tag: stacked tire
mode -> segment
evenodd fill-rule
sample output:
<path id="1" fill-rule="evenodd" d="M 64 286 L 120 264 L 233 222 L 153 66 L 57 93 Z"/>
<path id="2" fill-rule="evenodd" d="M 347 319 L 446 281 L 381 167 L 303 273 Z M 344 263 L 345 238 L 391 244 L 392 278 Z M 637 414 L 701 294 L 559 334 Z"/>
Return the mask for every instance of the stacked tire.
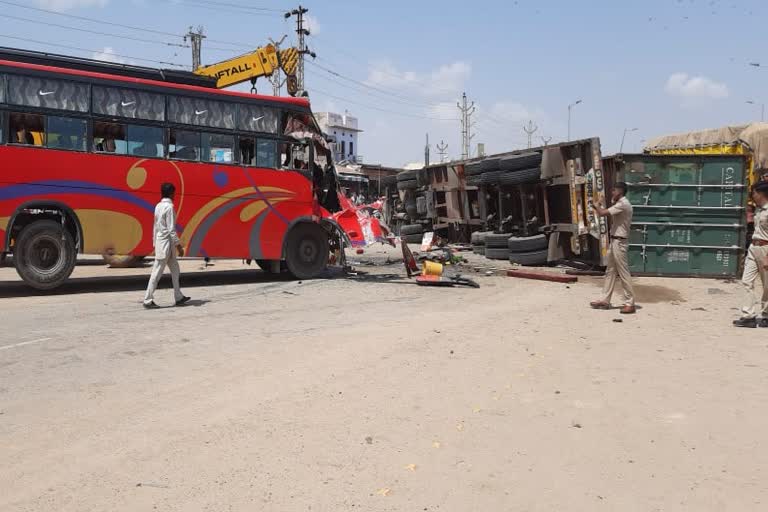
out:
<path id="1" fill-rule="evenodd" d="M 547 264 L 548 242 L 546 235 L 541 234 L 529 237 L 510 237 L 507 242 L 508 252 L 508 258 L 511 263 L 526 266 L 542 266 Z"/>
<path id="2" fill-rule="evenodd" d="M 416 170 L 411 170 L 407 171 L 403 171 L 396 175 L 397 186 L 398 190 L 415 190 L 419 187 L 417 178 L 418 174 Z"/>
<path id="3" fill-rule="evenodd" d="M 413 224 L 409 225 L 403 225 L 400 229 L 400 237 L 402 241 L 408 244 L 421 244 L 423 237 L 423 226 L 420 224 Z"/>
<path id="4" fill-rule="evenodd" d="M 507 234 L 502 234 L 488 233 L 485 238 L 485 257 L 489 259 L 500 260 L 507 260 L 509 257 L 509 252 L 508 241 L 511 235 Z"/>
<path id="5" fill-rule="evenodd" d="M 473 249 L 473 253 L 483 255 L 485 254 L 486 247 L 485 246 L 485 239 L 488 233 L 488 232 L 477 231 L 471 234 L 471 244 Z"/>
<path id="6" fill-rule="evenodd" d="M 478 163 L 479 167 L 472 167 L 472 172 L 466 171 L 468 185 L 512 185 L 537 182 L 541 176 L 541 171 L 540 167 L 542 158 L 541 154 L 536 152 L 530 152 L 498 158 L 489 158 Z"/>

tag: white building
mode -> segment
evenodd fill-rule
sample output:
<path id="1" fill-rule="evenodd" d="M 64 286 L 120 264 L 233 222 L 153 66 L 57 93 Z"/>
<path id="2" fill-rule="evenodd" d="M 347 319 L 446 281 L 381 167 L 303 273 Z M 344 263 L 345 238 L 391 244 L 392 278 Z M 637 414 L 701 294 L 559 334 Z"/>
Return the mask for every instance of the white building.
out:
<path id="1" fill-rule="evenodd" d="M 315 112 L 315 116 L 322 131 L 335 139 L 333 157 L 336 162 L 348 161 L 355 163 L 362 163 L 362 157 L 358 153 L 358 134 L 362 132 L 358 127 L 358 122 L 357 118 L 350 115 L 346 111 L 343 115 L 330 112 Z"/>

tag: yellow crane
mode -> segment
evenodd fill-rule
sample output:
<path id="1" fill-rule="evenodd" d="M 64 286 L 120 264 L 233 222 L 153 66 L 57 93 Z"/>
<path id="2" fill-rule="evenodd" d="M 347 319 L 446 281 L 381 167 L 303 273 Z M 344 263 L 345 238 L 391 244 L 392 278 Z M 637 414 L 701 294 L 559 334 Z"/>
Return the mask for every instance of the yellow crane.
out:
<path id="1" fill-rule="evenodd" d="M 296 75 L 299 55 L 299 50 L 293 47 L 281 50 L 274 44 L 270 43 L 253 51 L 212 65 L 202 66 L 193 72 L 197 74 L 217 78 L 217 88 L 224 88 L 250 80 L 254 85 L 257 78 L 270 76 L 280 69 L 286 74 L 286 84 L 288 93 L 292 96 L 296 95 L 298 91 Z"/>

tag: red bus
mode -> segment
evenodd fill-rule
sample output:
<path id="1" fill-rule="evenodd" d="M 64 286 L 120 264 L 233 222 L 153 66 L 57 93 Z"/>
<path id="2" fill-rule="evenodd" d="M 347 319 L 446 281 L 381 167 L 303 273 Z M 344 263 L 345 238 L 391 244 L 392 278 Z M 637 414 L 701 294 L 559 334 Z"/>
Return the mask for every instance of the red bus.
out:
<path id="1" fill-rule="evenodd" d="M 215 89 L 213 80 L 189 73 L 107 63 L 0 47 L 0 233 L 3 255 L 10 253 L 21 279 L 37 289 L 55 289 L 71 275 L 78 253 L 143 257 L 152 254 L 153 210 L 163 181 L 176 186 L 177 228 L 188 256 L 255 260 L 266 271 L 284 270 L 303 280 L 319 275 L 327 265 L 330 251 L 342 248 L 344 243 L 366 243 L 382 233 L 356 224 L 355 213 L 341 211 L 338 182 L 327 142 L 314 119 L 307 99 L 263 96 Z M 344 219 L 346 232 L 337 224 Z"/>

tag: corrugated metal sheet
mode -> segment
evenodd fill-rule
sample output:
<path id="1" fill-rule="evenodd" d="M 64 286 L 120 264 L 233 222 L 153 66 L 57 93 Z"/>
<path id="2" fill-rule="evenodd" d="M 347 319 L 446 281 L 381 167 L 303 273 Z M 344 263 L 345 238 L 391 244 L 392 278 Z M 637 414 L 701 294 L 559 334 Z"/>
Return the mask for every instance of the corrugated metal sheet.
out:
<path id="1" fill-rule="evenodd" d="M 635 206 L 630 241 L 630 267 L 634 274 L 733 277 L 738 276 L 745 246 L 746 226 L 745 211 L 747 195 L 745 158 L 740 156 L 688 156 L 623 155 L 615 157 L 616 181 L 625 181 L 630 185 L 628 199 Z"/>

